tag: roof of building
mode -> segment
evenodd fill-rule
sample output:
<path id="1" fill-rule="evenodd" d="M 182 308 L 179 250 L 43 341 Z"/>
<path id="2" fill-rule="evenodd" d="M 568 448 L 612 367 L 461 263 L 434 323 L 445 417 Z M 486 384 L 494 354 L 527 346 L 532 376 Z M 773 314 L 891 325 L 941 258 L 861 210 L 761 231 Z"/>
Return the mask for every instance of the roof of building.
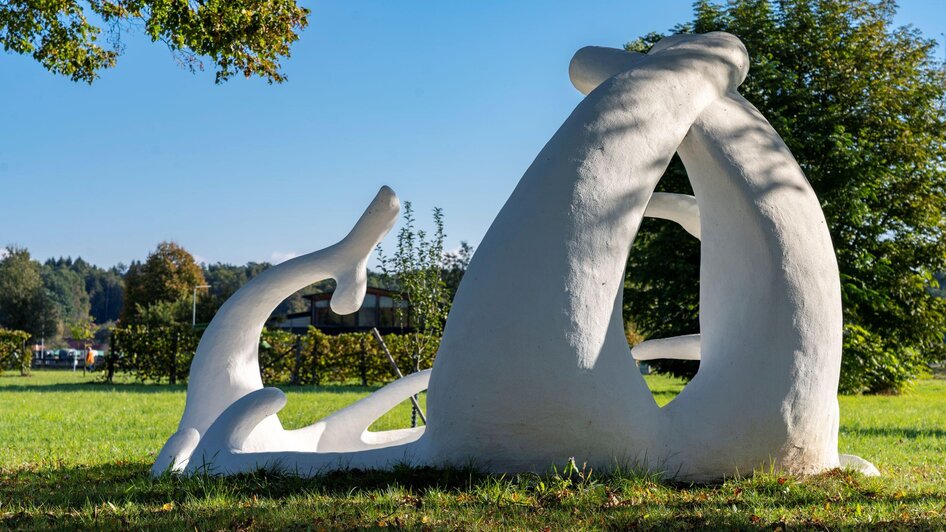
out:
<path id="1" fill-rule="evenodd" d="M 403 299 L 407 299 L 405 294 L 390 290 L 369 286 L 366 290 L 366 294 L 372 294 L 382 296 L 396 297 L 398 296 Z M 313 301 L 330 299 L 335 291 L 332 291 L 314 294 L 302 295 L 303 298 Z"/>

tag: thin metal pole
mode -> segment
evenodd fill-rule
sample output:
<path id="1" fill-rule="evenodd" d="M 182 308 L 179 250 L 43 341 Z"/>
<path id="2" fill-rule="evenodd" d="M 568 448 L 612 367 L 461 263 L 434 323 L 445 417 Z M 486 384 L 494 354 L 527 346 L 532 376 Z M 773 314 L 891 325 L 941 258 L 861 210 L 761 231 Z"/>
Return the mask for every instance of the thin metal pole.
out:
<path id="1" fill-rule="evenodd" d="M 403 378 L 403 375 L 376 327 L 372 327 L 372 333 L 375 339 L 379 344 L 386 355 L 398 378 Z M 411 396 L 410 399 L 413 404 L 413 407 L 425 425 L 427 424 L 426 418 L 415 396 Z"/>
<path id="2" fill-rule="evenodd" d="M 210 285 L 200 285 L 194 287 L 193 292 L 192 320 L 192 329 L 196 327 L 196 297 L 197 289 L 201 287 L 201 289 L 210 287 Z"/>

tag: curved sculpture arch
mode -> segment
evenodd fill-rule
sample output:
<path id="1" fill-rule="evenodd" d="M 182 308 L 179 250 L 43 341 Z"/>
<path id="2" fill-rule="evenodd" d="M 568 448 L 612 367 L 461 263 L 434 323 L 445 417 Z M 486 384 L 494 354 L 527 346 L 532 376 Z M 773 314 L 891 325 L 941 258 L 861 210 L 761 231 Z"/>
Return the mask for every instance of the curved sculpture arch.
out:
<path id="1" fill-rule="evenodd" d="M 823 214 L 802 172 L 775 131 L 736 91 L 749 69 L 746 51 L 736 37 L 722 33 L 667 37 L 646 55 L 591 47 L 578 51 L 569 69 L 574 85 L 587 95 L 530 166 L 480 244 L 456 296 L 433 370 L 399 380 L 349 408 L 298 431 L 284 431 L 275 415 L 285 402 L 283 394 L 260 383 L 256 346 L 263 321 L 277 303 L 297 289 L 328 276 L 340 281 L 332 306 L 341 313 L 357 310 L 363 296 L 366 255 L 393 225 L 398 205 L 390 189 L 383 189 L 347 238 L 337 245 L 274 267 L 244 287 L 221 310 L 203 337 L 192 368 L 187 407 L 178 431 L 164 447 L 153 469 L 234 473 L 278 466 L 304 476 L 343 467 L 387 468 L 396 463 L 437 466 L 471 462 L 493 471 L 545 470 L 572 457 L 600 468 L 625 460 L 680 480 L 710 480 L 771 465 L 801 475 L 839 466 L 836 393 L 840 365 L 841 315 L 838 271 Z M 644 215 L 672 219 L 701 239 L 701 334 L 644 343 L 631 352 L 622 333 L 621 291 L 627 254 Z M 632 359 L 670 356 L 701 358 L 701 370 L 676 400 L 658 409 Z M 427 428 L 368 435 L 366 431 L 374 417 L 427 386 Z M 652 193 L 675 151 L 684 159 L 696 198 Z M 512 319 L 496 324 L 487 311 L 500 301 Z M 876 473 L 867 462 L 844 458 L 845 462 Z"/>

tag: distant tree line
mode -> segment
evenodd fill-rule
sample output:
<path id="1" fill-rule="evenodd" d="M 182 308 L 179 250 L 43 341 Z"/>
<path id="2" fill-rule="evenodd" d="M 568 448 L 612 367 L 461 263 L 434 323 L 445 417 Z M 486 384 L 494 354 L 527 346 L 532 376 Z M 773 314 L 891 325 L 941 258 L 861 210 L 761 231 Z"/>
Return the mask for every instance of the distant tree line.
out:
<path id="1" fill-rule="evenodd" d="M 66 258 L 50 259 L 42 263 L 32 259 L 27 249 L 11 245 L 0 251 L 0 327 L 24 331 L 34 343 L 44 342 L 48 345 L 55 345 L 72 336 L 74 331 L 82 330 L 89 324 L 108 325 L 117 320 L 123 307 L 124 291 L 123 275 L 125 268 L 121 264 L 106 270 L 80 259 Z M 101 342 L 107 335 L 107 331 L 100 330 L 97 339 Z"/>
<path id="2" fill-rule="evenodd" d="M 42 263 L 33 259 L 26 248 L 11 245 L 0 251 L 0 327 L 25 332 L 31 343 L 59 346 L 69 342 L 77 347 L 106 342 L 115 326 L 140 332 L 148 328 L 175 336 L 178 347 L 192 344 L 190 330 L 194 320 L 198 334 L 230 296 L 272 265 L 266 262 L 252 262 L 242 265 L 220 263 L 198 264 L 190 252 L 174 242 L 161 242 L 145 259 L 104 269 L 81 259 L 63 258 L 49 259 Z M 472 254 L 472 247 L 463 242 L 459 251 L 444 253 L 443 246 L 442 212 L 435 208 L 435 220 L 438 230 L 433 240 L 427 241 L 422 231 L 415 232 L 408 202 L 408 224 L 401 230 L 397 265 L 382 260 L 382 273 L 368 271 L 368 285 L 394 290 L 416 300 L 419 311 L 427 309 L 434 318 L 425 320 L 426 336 L 439 336 L 439 328 Z M 334 290 L 334 281 L 326 280 L 312 285 L 290 296 L 276 308 L 274 317 L 308 310 L 306 295 Z M 424 256 L 413 262 L 404 245 L 409 242 L 411 246 L 423 243 Z M 170 377 L 159 370 L 146 370 L 153 376 Z M 436 295 L 425 294 L 429 287 L 436 287 Z"/>
<path id="3" fill-rule="evenodd" d="M 105 269 L 78 258 L 49 259 L 42 263 L 33 259 L 26 248 L 7 246 L 0 255 L 0 327 L 27 332 L 35 344 L 44 339 L 47 345 L 56 345 L 72 339 L 71 329 L 88 321 L 96 325 L 95 341 L 104 341 L 110 328 L 120 321 L 126 324 L 191 324 L 194 286 L 209 286 L 198 290 L 196 319 L 199 324 L 207 324 L 225 301 L 250 280 L 272 266 L 266 262 L 250 262 L 244 265 L 217 263 L 206 265 L 197 264 L 190 253 L 173 242 L 161 242 L 145 261 L 134 261 L 128 266 L 121 264 Z M 334 290 L 334 281 L 327 280 L 312 285 L 290 296 L 275 310 L 274 315 L 280 316 L 308 310 L 308 303 L 304 296 Z M 467 253 L 465 260 L 456 254 L 446 254 L 444 276 L 450 295 L 456 291 L 471 249 L 465 242 L 460 254 Z M 369 271 L 369 286 L 397 289 L 397 282 L 379 273 Z"/>

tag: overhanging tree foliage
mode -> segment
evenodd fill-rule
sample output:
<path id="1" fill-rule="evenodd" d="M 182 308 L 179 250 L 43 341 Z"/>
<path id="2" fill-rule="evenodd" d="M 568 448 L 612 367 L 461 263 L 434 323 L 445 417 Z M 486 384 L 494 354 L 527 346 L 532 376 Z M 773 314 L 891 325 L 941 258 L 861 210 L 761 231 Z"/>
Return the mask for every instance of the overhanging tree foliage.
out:
<path id="1" fill-rule="evenodd" d="M 89 1 L 69 0 L 38 1 L 32 0 L 0 0 L 0 41 L 5 51 L 30 55 L 51 72 L 68 76 L 74 81 L 92 82 L 102 69 L 114 66 L 122 50 L 120 35 L 129 29 L 142 29 L 151 40 L 165 43 L 181 64 L 193 70 L 203 69 L 202 57 L 213 61 L 218 84 L 234 75 L 259 76 L 270 82 L 282 82 L 286 78 L 281 72 L 280 60 L 290 55 L 290 45 L 298 39 L 298 32 L 306 26 L 309 10 L 298 5 L 295 0 L 93 0 Z M 103 27 L 106 32 L 106 44 L 101 42 Z"/>
<path id="2" fill-rule="evenodd" d="M 936 44 L 912 28 L 894 28 L 895 1 L 841 0 L 736 0 L 724 5 L 697 1 L 695 20 L 672 31 L 700 33 L 719 30 L 735 34 L 745 43 L 752 61 L 749 76 L 739 91 L 763 113 L 788 144 L 819 197 L 827 219 L 840 267 L 844 312 L 844 347 L 841 388 L 845 393 L 897 391 L 925 370 L 927 363 L 946 359 L 946 301 L 932 296 L 934 273 L 946 267 L 946 75 L 934 56 Z M 625 298 L 625 314 L 647 338 L 698 332 L 699 243 L 671 223 L 646 220 L 629 259 Z M 682 164 L 675 159 L 657 188 L 661 191 L 691 193 Z M 644 51 L 663 36 L 653 33 L 627 45 L 629 50 Z M 678 374 L 692 375 L 695 366 L 664 361 L 655 365 Z"/>

